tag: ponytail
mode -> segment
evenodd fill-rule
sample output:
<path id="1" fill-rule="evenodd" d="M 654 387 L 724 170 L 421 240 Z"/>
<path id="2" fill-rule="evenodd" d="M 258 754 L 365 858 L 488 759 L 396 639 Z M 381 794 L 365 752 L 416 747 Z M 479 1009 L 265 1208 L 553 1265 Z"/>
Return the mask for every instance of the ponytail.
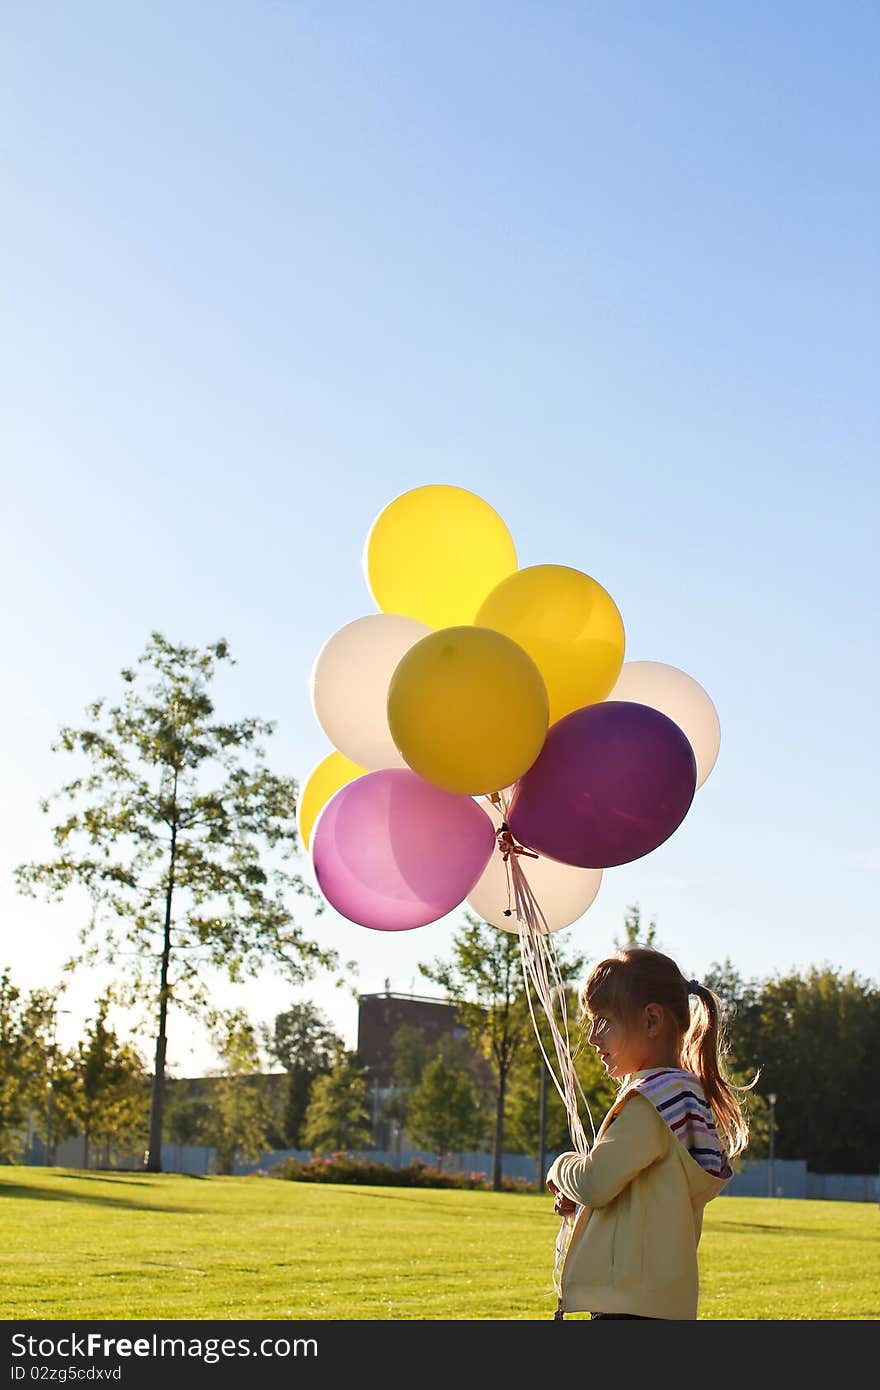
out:
<path id="1" fill-rule="evenodd" d="M 742 1096 L 757 1082 L 757 1076 L 746 1086 L 735 1085 L 725 1073 L 724 1062 L 729 1050 L 727 1028 L 721 998 L 707 986 L 693 980 L 688 983 L 688 992 L 696 997 L 697 1005 L 691 1012 L 691 1021 L 682 1043 L 682 1066 L 699 1076 L 719 1129 L 725 1140 L 731 1158 L 746 1150 L 749 1136 L 749 1123 Z"/>

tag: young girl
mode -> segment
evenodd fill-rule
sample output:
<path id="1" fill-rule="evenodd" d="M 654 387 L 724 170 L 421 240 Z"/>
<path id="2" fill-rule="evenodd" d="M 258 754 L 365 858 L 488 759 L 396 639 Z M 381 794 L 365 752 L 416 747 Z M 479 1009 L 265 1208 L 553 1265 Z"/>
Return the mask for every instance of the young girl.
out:
<path id="1" fill-rule="evenodd" d="M 620 1081 L 620 1093 L 604 1119 L 588 1158 L 572 1151 L 558 1156 L 546 1178 L 558 1213 L 572 1219 L 558 1279 L 559 1318 L 567 1311 L 589 1311 L 593 1317 L 689 1320 L 698 1317 L 698 1250 L 704 1205 L 719 1194 L 732 1175 L 729 1159 L 747 1147 L 748 1127 L 741 1092 L 724 1077 L 721 1002 L 713 990 L 683 976 L 671 958 L 653 949 L 630 947 L 597 964 L 579 996 L 582 1016 L 589 1021 L 589 1043 L 597 1049 L 609 1076 Z"/>

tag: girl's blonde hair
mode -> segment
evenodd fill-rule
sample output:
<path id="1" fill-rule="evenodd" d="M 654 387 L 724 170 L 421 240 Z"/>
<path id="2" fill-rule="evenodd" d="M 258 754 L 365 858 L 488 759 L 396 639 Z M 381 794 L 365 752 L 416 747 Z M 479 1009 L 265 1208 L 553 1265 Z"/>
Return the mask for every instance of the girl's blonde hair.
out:
<path id="1" fill-rule="evenodd" d="M 629 947 L 596 964 L 580 992 L 581 1017 L 614 1015 L 626 1026 L 647 1005 L 654 1002 L 665 1009 L 679 1031 L 680 1065 L 698 1076 L 730 1156 L 743 1152 L 748 1143 L 749 1125 L 743 1094 L 755 1084 L 757 1077 L 747 1086 L 737 1086 L 725 1075 L 724 1062 L 729 1050 L 723 1002 L 712 989 L 695 981 L 687 981 L 673 960 L 653 948 Z M 692 1010 L 689 997 L 695 996 L 696 1007 Z"/>

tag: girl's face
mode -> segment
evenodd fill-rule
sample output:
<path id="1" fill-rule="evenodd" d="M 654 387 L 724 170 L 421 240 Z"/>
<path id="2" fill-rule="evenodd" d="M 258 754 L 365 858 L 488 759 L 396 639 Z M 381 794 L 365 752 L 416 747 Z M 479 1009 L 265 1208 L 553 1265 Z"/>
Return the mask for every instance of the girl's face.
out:
<path id="1" fill-rule="evenodd" d="M 643 1057 L 644 1049 L 635 1028 L 627 1029 L 621 1019 L 609 1014 L 590 1016 L 589 1044 L 596 1048 L 610 1078 L 620 1079 L 651 1064 Z"/>

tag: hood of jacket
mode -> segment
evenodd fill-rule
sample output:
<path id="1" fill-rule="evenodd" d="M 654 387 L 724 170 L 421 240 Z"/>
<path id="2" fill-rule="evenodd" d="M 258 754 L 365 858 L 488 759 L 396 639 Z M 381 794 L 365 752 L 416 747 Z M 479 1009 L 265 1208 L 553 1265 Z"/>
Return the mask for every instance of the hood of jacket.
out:
<path id="1" fill-rule="evenodd" d="M 670 1133 L 675 1143 L 694 1207 L 703 1206 L 720 1193 L 734 1175 L 725 1154 L 724 1159 L 726 1171 L 719 1177 L 707 1171 L 691 1154 L 683 1143 Z M 650 1106 L 660 1123 L 668 1129 L 667 1122 L 657 1109 L 653 1097 L 642 1092 L 639 1083 L 657 1068 L 631 1074 L 627 1084 L 607 1113 L 599 1131 L 600 1135 L 624 1105 L 634 1100 Z"/>

